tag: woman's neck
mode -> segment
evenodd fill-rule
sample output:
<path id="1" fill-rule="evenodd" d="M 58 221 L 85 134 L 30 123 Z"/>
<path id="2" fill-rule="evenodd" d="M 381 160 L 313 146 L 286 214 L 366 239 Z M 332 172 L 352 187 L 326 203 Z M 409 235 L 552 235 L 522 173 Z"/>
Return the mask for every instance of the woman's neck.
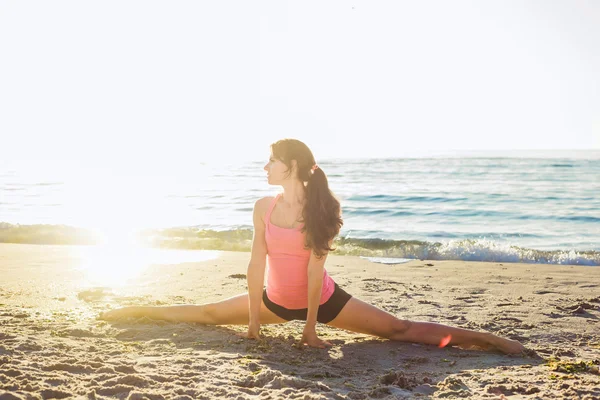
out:
<path id="1" fill-rule="evenodd" d="M 283 192 L 282 199 L 285 204 L 292 207 L 304 204 L 305 198 L 305 188 L 302 182 L 291 182 L 288 184 L 283 186 L 284 191 Z"/>

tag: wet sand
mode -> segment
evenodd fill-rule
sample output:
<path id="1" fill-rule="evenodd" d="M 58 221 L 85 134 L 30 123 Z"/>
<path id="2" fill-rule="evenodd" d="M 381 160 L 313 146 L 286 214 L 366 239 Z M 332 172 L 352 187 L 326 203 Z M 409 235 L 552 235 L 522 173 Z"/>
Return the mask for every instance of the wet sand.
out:
<path id="1" fill-rule="evenodd" d="M 158 321 L 142 318 L 107 322 L 97 319 L 99 312 L 125 305 L 199 304 L 223 299 L 246 291 L 245 273 L 250 253 L 222 251 L 217 258 L 198 262 L 152 264 L 128 281 L 98 283 L 97 275 L 82 267 L 81 250 L 75 246 L 0 245 L 0 399 L 103 398 L 142 399 L 285 398 L 296 399 L 441 398 L 600 398 L 600 267 L 418 260 L 396 265 L 375 264 L 357 257 L 330 255 L 325 266 L 332 277 L 350 293 L 402 318 L 441 323 L 490 332 L 520 340 L 528 349 L 525 355 L 510 356 L 483 351 L 392 342 L 319 325 L 316 332 L 334 345 L 330 349 L 297 348 L 303 326 L 300 322 L 263 326 L 264 341 L 245 340 L 235 334 L 245 330 L 245 326 L 216 326 Z"/>

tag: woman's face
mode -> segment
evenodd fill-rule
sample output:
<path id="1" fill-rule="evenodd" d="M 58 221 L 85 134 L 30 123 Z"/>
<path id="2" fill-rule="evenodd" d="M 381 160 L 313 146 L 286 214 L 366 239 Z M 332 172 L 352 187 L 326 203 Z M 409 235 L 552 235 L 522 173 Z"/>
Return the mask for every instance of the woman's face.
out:
<path id="1" fill-rule="evenodd" d="M 280 160 L 276 158 L 271 154 L 269 161 L 264 167 L 264 169 L 267 173 L 268 183 L 272 185 L 280 185 L 284 180 L 288 179 L 288 169 L 286 165 Z"/>

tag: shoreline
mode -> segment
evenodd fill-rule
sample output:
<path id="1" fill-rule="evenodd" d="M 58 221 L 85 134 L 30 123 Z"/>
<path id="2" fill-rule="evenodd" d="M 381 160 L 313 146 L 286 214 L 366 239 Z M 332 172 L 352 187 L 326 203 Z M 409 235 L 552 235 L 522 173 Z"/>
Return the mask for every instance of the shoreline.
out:
<path id="1" fill-rule="evenodd" d="M 263 326 L 264 341 L 250 341 L 236 336 L 245 326 L 211 326 L 150 320 L 145 318 L 108 322 L 95 319 L 100 311 L 125 305 L 202 304 L 246 292 L 245 276 L 249 253 L 245 252 L 218 252 L 216 258 L 193 262 L 154 264 L 140 270 L 127 281 L 108 281 L 100 286 L 94 275 L 81 266 L 82 256 L 75 247 L 0 244 L 0 304 L 0 395 L 5 391 L 24 398 L 72 396 L 83 398 L 249 398 L 286 398 L 343 399 L 443 397 L 496 398 L 501 395 L 588 398 L 600 397 L 600 376 L 594 369 L 600 357 L 600 269 L 570 265 L 418 260 L 396 265 L 375 264 L 358 257 L 330 255 L 325 265 L 330 276 L 351 294 L 402 318 L 440 323 L 490 332 L 520 340 L 528 349 L 527 355 L 509 356 L 488 352 L 391 342 L 318 324 L 317 333 L 334 345 L 329 350 L 295 348 L 303 327 L 301 322 Z M 116 255 L 98 266 L 105 270 L 120 256 Z"/>
<path id="2" fill-rule="evenodd" d="M 367 259 L 406 259 L 416 261 L 443 261 L 496 263 L 511 264 L 576 266 L 595 267 L 600 266 L 600 261 L 596 262 L 596 258 L 600 257 L 600 252 L 593 250 L 584 251 L 544 250 L 520 249 L 528 253 L 535 252 L 540 257 L 544 257 L 544 261 L 534 260 L 514 260 L 514 256 L 499 256 L 499 259 L 483 260 L 474 258 L 470 253 L 468 259 L 456 258 L 437 258 L 419 257 L 403 254 L 397 254 L 386 249 L 375 248 L 371 249 L 357 247 L 351 243 L 358 239 L 343 239 L 351 244 L 346 245 L 342 242 L 340 251 L 340 243 L 333 243 L 337 250 L 330 253 L 330 256 L 353 257 L 359 257 Z M 0 246 L 21 245 L 75 248 L 116 248 L 120 250 L 128 248 L 133 252 L 138 251 L 151 253 L 188 252 L 235 252 L 250 253 L 251 240 L 244 244 L 235 243 L 227 244 L 221 241 L 218 245 L 196 247 L 179 244 L 175 245 L 150 246 L 137 244 L 131 245 L 92 243 L 48 243 L 0 242 Z M 549 262 L 546 257 L 557 258 L 574 257 L 580 263 L 571 263 Z M 387 265 L 396 265 L 404 262 L 388 262 Z M 373 241 L 373 239 L 364 239 L 364 241 Z M 406 243 L 416 243 L 407 240 Z"/>

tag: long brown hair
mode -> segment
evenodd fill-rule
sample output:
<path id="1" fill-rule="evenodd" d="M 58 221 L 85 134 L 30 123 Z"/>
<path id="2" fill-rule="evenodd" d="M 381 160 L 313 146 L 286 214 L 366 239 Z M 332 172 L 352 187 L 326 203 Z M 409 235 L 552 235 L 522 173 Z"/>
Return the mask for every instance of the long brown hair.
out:
<path id="1" fill-rule="evenodd" d="M 297 178 L 305 184 L 305 197 L 306 201 L 302 213 L 304 225 L 302 232 L 306 233 L 305 247 L 312 249 L 317 257 L 322 257 L 326 251 L 336 250 L 329 247 L 329 242 L 338 234 L 343 223 L 340 211 L 340 203 L 330 190 L 326 176 L 321 166 L 315 169 L 316 163 L 314 156 L 308 146 L 299 140 L 291 139 L 283 139 L 271 144 L 271 151 L 274 157 L 281 160 L 287 167 L 290 174 L 292 170 L 292 160 L 296 160 L 297 166 Z"/>

